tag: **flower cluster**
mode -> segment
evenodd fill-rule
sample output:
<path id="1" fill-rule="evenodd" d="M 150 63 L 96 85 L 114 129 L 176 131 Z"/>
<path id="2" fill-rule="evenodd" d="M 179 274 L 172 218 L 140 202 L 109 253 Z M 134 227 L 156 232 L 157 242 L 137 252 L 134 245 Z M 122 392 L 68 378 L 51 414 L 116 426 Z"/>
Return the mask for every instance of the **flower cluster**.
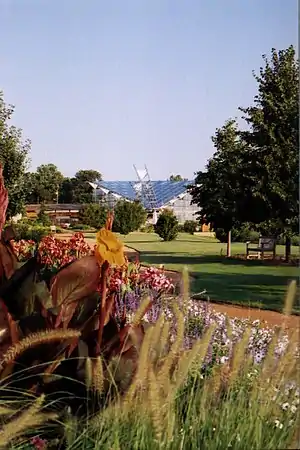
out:
<path id="1" fill-rule="evenodd" d="M 174 287 L 171 281 L 162 270 L 152 267 L 144 267 L 137 263 L 131 262 L 120 268 L 110 268 L 109 275 L 109 288 L 111 292 L 120 293 L 125 293 L 134 292 L 137 296 L 144 292 L 152 293 L 157 295 L 170 292 Z"/>
<path id="2" fill-rule="evenodd" d="M 170 292 L 174 287 L 169 278 L 165 274 L 163 270 L 155 267 L 148 267 L 141 271 L 140 279 L 143 285 L 156 291 Z"/>
<path id="3" fill-rule="evenodd" d="M 28 260 L 30 258 L 34 255 L 36 249 L 36 245 L 35 241 L 31 240 L 27 240 L 21 239 L 23 240 L 16 241 L 12 241 L 13 248 L 18 258 L 21 262 Z"/>
<path id="4" fill-rule="evenodd" d="M 55 237 L 50 235 L 43 238 L 37 248 L 39 253 L 42 264 L 52 270 L 57 270 L 63 266 L 81 257 L 91 254 L 92 252 L 91 248 L 86 242 L 82 233 L 78 232 L 73 235 L 69 240 L 62 239 L 58 239 Z M 25 261 L 31 257 L 32 257 L 36 249 L 36 243 L 32 241 L 21 240 L 13 243 L 13 247 L 20 261 Z"/>
<path id="5" fill-rule="evenodd" d="M 127 263 L 126 258 L 121 259 L 118 255 L 120 262 L 125 263 L 121 267 L 113 265 L 108 269 L 108 287 L 110 292 L 117 293 L 119 296 L 129 292 L 135 292 L 137 296 L 146 291 L 157 297 L 163 293 L 170 292 L 174 287 L 171 281 L 166 275 L 163 270 L 152 267 L 143 267 L 138 263 Z M 73 235 L 69 240 L 59 239 L 53 236 L 47 236 L 41 240 L 38 250 L 42 264 L 51 271 L 55 271 L 81 257 L 94 253 L 97 248 L 98 253 L 100 244 L 104 247 L 103 241 L 97 243 L 93 249 L 87 244 L 82 233 L 78 232 Z M 20 261 L 25 261 L 34 255 L 37 247 L 34 241 L 21 240 L 13 243 L 14 249 Z M 116 247 L 118 252 L 122 250 L 112 238 L 109 234 L 108 237 Z M 101 236 L 98 236 L 98 242 Z"/>
<path id="6" fill-rule="evenodd" d="M 83 234 L 78 232 L 73 235 L 69 240 L 58 239 L 53 236 L 46 236 L 40 243 L 38 248 L 41 259 L 41 263 L 45 265 L 54 269 L 57 269 L 79 258 L 91 254 L 91 248 L 85 241 Z"/>
<path id="7" fill-rule="evenodd" d="M 253 357 L 254 363 L 258 364 L 263 361 L 267 354 L 272 340 L 277 330 L 263 326 L 258 320 L 251 322 L 251 319 L 230 318 L 225 314 L 214 311 L 207 303 L 191 300 L 183 304 L 179 298 L 178 304 L 184 312 L 185 330 L 185 347 L 189 348 L 197 339 L 201 339 L 206 330 L 212 325 L 216 327 L 206 356 L 205 367 L 208 367 L 215 363 L 222 364 L 226 362 L 232 355 L 235 344 L 241 341 L 246 331 L 250 328 L 250 336 L 247 348 L 248 353 Z M 159 316 L 162 314 L 173 323 L 174 315 L 171 303 L 160 298 L 154 302 L 151 308 L 145 315 L 144 320 L 151 323 L 155 323 Z M 126 297 L 126 309 L 129 321 L 138 308 L 140 304 L 140 296 L 132 293 Z M 277 342 L 274 351 L 276 357 L 283 356 L 288 348 L 289 339 L 287 334 L 283 334 Z M 176 323 L 173 326 L 173 333 L 176 333 Z"/>

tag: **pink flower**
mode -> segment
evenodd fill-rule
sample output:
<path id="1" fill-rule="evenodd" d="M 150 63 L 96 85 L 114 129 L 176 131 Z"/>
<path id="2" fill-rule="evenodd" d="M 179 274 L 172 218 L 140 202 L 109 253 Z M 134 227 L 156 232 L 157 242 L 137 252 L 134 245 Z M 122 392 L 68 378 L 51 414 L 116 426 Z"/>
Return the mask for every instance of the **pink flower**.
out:
<path id="1" fill-rule="evenodd" d="M 35 436 L 37 437 L 32 438 L 30 442 L 37 450 L 42 450 L 46 449 L 47 443 L 47 441 L 43 439 L 39 438 L 41 437 Z"/>

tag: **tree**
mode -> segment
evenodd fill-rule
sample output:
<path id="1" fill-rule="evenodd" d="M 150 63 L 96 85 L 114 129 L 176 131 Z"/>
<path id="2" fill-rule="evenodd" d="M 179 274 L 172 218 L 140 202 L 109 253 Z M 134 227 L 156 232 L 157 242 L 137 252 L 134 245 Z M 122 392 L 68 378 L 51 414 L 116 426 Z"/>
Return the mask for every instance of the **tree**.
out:
<path id="1" fill-rule="evenodd" d="M 85 205 L 79 214 L 79 221 L 83 224 L 90 226 L 94 228 L 99 229 L 105 226 L 107 215 L 108 210 L 105 206 L 94 203 L 90 203 L 90 204 Z"/>
<path id="2" fill-rule="evenodd" d="M 62 182 L 60 187 L 59 194 L 59 203 L 75 203 L 74 198 L 74 186 L 73 182 L 71 178 L 65 177 Z"/>
<path id="3" fill-rule="evenodd" d="M 93 188 L 89 183 L 96 183 L 101 180 L 102 176 L 98 171 L 90 169 L 92 170 L 81 170 L 76 173 L 74 178 L 71 180 L 73 191 L 73 201 L 76 203 L 91 203 L 95 201 Z"/>
<path id="4" fill-rule="evenodd" d="M 169 179 L 169 181 L 173 182 L 184 181 L 188 181 L 186 180 L 188 179 L 184 178 L 179 174 L 176 175 L 172 174 Z"/>
<path id="5" fill-rule="evenodd" d="M 261 68 L 259 76 L 253 74 L 258 84 L 258 92 L 254 99 L 254 106 L 241 109 L 249 129 L 240 132 L 234 120 L 227 121 L 223 128 L 219 129 L 213 139 L 217 151 L 208 163 L 205 172 L 197 172 L 196 185 L 190 189 L 195 203 L 201 207 L 200 218 L 211 222 L 214 229 L 221 228 L 229 232 L 233 226 L 237 228 L 247 222 L 254 224 L 259 231 L 277 236 L 284 232 L 287 236 L 287 260 L 289 256 L 290 235 L 298 230 L 298 213 L 299 209 L 298 190 L 299 167 L 298 144 L 298 134 L 299 112 L 298 101 L 299 85 L 298 67 L 293 46 L 277 52 L 273 48 L 270 62 L 264 55 L 265 66 Z"/>
<path id="6" fill-rule="evenodd" d="M 59 198 L 59 191 L 64 178 L 62 174 L 58 169 L 56 165 L 49 163 L 38 167 L 35 173 L 27 175 L 29 180 L 31 176 L 31 183 L 32 187 L 30 197 L 35 200 L 34 203 L 47 203 L 58 202 Z"/>
<path id="7" fill-rule="evenodd" d="M 114 209 L 114 214 L 113 231 L 126 235 L 132 232 L 137 230 L 144 224 L 146 220 L 147 214 L 141 203 L 139 201 L 129 202 L 124 200 L 120 200 L 116 205 Z"/>
<path id="8" fill-rule="evenodd" d="M 155 226 L 155 233 L 156 233 L 165 241 L 170 241 L 175 240 L 178 234 L 178 221 L 172 210 L 165 209 L 159 216 L 157 222 Z"/>
<path id="9" fill-rule="evenodd" d="M 206 171 L 199 171 L 196 175 L 195 184 L 190 187 L 190 191 L 192 196 L 192 202 L 201 208 L 198 214 L 201 223 L 210 223 L 214 230 L 221 228 L 225 230 L 228 236 L 233 226 L 238 227 L 240 222 L 240 212 L 244 207 L 247 202 L 249 187 L 244 186 L 244 175 L 247 170 L 246 167 L 240 164 L 248 150 L 244 143 L 241 139 L 236 121 L 233 119 L 229 119 L 222 128 L 217 129 L 215 134 L 212 138 L 216 151 L 206 165 Z M 228 248 L 228 256 L 231 254 Z"/>
<path id="10" fill-rule="evenodd" d="M 260 219 L 261 227 L 272 228 L 276 234 L 283 232 L 287 237 L 287 250 L 286 257 L 289 258 L 290 238 L 291 233 L 299 231 L 299 154 L 298 150 L 299 142 L 299 68 L 294 47 L 279 51 L 272 49 L 270 60 L 263 54 L 264 67 L 260 68 L 259 75 L 253 74 L 258 85 L 258 92 L 254 99 L 254 105 L 247 108 L 240 108 L 250 129 L 242 133 L 242 137 L 249 146 L 251 150 L 248 155 L 248 166 L 252 168 L 248 178 L 253 182 L 252 195 L 255 203 L 263 204 L 264 215 Z"/>
<path id="11" fill-rule="evenodd" d="M 14 111 L 14 107 L 10 105 L 5 104 L 2 92 L 0 90 L 0 162 L 3 168 L 3 174 L 9 197 L 9 203 L 7 211 L 7 218 L 10 218 L 23 211 L 26 191 L 25 178 L 25 174 L 29 161 L 28 156 L 30 149 L 30 143 L 28 140 L 23 143 L 22 136 L 22 130 L 8 124 Z"/>

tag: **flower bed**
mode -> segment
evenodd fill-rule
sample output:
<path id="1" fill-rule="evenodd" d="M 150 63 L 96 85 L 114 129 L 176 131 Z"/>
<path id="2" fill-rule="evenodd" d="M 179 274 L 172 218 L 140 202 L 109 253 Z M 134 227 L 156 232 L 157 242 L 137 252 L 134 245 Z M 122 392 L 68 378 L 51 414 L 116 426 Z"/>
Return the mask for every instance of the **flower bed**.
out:
<path id="1" fill-rule="evenodd" d="M 210 380 L 214 378 L 215 371 L 230 368 L 238 344 L 246 338 L 245 354 L 241 357 L 249 356 L 254 365 L 250 367 L 245 381 L 242 375 L 238 379 L 238 392 L 232 391 L 231 395 L 237 395 L 240 403 L 244 398 L 240 391 L 249 387 L 249 391 L 263 379 L 264 362 L 268 354 L 273 351 L 273 358 L 279 367 L 289 351 L 289 336 L 285 333 L 278 334 L 276 329 L 265 327 L 258 321 L 252 321 L 248 319 L 228 318 L 226 314 L 217 313 L 208 304 L 190 299 L 183 300 L 183 296 L 174 297 L 174 285 L 168 273 L 161 269 L 150 267 L 143 267 L 136 262 L 127 263 L 120 253 L 117 256 L 123 264 L 119 267 L 112 265 L 108 266 L 106 274 L 107 280 L 107 299 L 114 299 L 114 316 L 119 324 L 126 323 L 130 325 L 145 296 L 149 296 L 152 300 L 143 321 L 154 326 L 162 315 L 170 324 L 169 345 L 175 344 L 180 326 L 174 307 L 174 302 L 182 313 L 184 328 L 184 337 L 180 352 L 180 357 L 193 348 L 195 342 L 201 342 L 207 331 L 214 328 L 204 359 L 196 367 L 196 375 L 189 373 L 184 382 L 180 396 L 186 395 L 186 402 L 192 405 L 196 394 L 201 395 L 201 389 L 210 392 Z M 95 253 L 85 241 L 82 233 L 77 233 L 68 240 L 57 239 L 52 236 L 45 237 L 38 246 L 32 241 L 13 242 L 13 246 L 20 261 L 25 262 L 38 252 L 40 262 L 44 271 L 49 271 L 55 274 L 74 261 Z M 272 431 L 283 433 L 294 427 L 299 407 L 299 385 L 293 373 L 288 380 L 278 380 L 273 386 L 270 378 L 264 381 L 271 385 L 272 395 L 265 398 L 268 414 L 265 426 Z M 48 448 L 47 442 L 36 436 L 31 442 L 33 448 Z M 224 399 L 224 411 L 235 411 L 234 400 L 230 396 L 229 400 Z M 222 399 L 218 398 L 219 405 L 212 406 L 214 414 L 219 414 L 222 419 Z M 222 439 L 238 443 L 241 441 L 240 432 L 228 438 L 225 434 Z M 216 430 L 218 423 L 209 426 L 209 418 L 204 424 L 207 429 L 208 435 Z M 240 406 L 240 414 L 246 414 L 248 406 Z M 197 434 L 204 427 L 201 421 L 197 425 Z M 184 396 L 179 407 L 184 407 L 185 401 Z M 181 440 L 181 430 L 176 437 L 176 439 Z M 257 402 L 265 402 L 262 395 Z M 223 432 L 222 427 L 219 432 L 220 437 Z M 114 259 L 113 254 L 106 257 Z M 102 294 L 100 285 L 98 295 Z M 191 413 L 191 418 L 198 416 Z M 297 348 L 294 357 L 298 356 Z M 194 390 L 195 382 L 198 387 Z M 236 421 L 235 415 L 231 420 Z M 253 411 L 257 408 L 252 405 Z M 214 415 L 213 420 L 217 420 Z"/>
<path id="2" fill-rule="evenodd" d="M 276 328 L 263 327 L 259 320 L 252 322 L 248 319 L 228 318 L 226 314 L 217 313 L 206 304 L 195 300 L 189 300 L 184 306 L 182 300 L 178 297 L 177 302 L 181 308 L 184 308 L 185 334 L 185 348 L 191 347 L 194 341 L 201 338 L 207 329 L 214 324 L 216 327 L 206 361 L 207 366 L 217 363 L 224 363 L 231 357 L 234 345 L 242 339 L 247 329 L 251 328 L 248 350 L 257 364 L 265 358 L 273 338 L 277 332 Z M 117 314 L 119 321 L 126 316 L 129 322 L 139 307 L 143 296 L 148 295 L 153 299 L 153 304 L 144 317 L 145 321 L 154 324 L 162 313 L 167 319 L 172 320 L 173 316 L 172 304 L 173 296 L 166 300 L 165 295 L 171 295 L 174 291 L 174 285 L 164 270 L 153 267 L 143 267 L 139 263 L 130 262 L 124 267 L 110 267 L 108 273 L 108 283 L 109 293 L 115 295 Z M 46 236 L 37 247 L 34 241 L 20 241 L 12 243 L 20 261 L 27 261 L 37 250 L 44 268 L 55 272 L 71 262 L 84 256 L 93 254 L 94 250 L 86 242 L 82 233 L 77 232 L 68 240 L 57 239 L 53 236 Z M 275 356 L 283 355 L 289 342 L 288 336 L 285 332 L 280 338 L 275 349 Z M 175 324 L 172 332 L 177 333 Z"/>

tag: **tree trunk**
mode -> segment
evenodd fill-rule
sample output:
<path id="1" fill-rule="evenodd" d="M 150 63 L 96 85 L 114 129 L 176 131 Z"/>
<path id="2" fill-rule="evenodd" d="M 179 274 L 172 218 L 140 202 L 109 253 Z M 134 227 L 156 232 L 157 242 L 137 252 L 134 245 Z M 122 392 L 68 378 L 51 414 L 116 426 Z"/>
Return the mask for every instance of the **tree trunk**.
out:
<path id="1" fill-rule="evenodd" d="M 227 246 L 227 257 L 231 257 L 231 229 L 228 233 Z"/>
<path id="2" fill-rule="evenodd" d="M 290 261 L 291 249 L 291 240 L 290 236 L 286 236 L 285 249 L 285 261 L 288 262 Z"/>

